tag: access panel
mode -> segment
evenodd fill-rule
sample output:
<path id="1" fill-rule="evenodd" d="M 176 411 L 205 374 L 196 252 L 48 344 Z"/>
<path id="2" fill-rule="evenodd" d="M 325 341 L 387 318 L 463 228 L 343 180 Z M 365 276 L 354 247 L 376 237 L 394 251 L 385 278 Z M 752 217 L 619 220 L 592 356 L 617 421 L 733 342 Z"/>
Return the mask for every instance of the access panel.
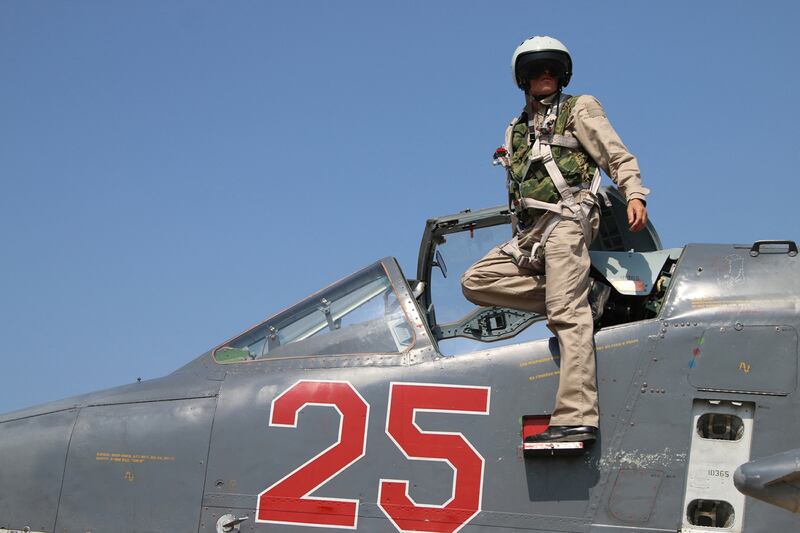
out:
<path id="1" fill-rule="evenodd" d="M 56 530 L 60 532 L 89 532 L 142 533 L 171 531 L 180 532 L 197 531 L 211 428 L 216 398 L 195 398 L 191 399 L 87 407 L 80 411 L 70 446 Z"/>
<path id="2" fill-rule="evenodd" d="M 759 325 L 747 326 L 736 323 L 707 329 L 697 341 L 688 370 L 688 381 L 698 389 L 703 390 L 760 393 L 786 395 L 794 391 L 797 384 L 797 332 L 793 327 L 782 325 Z"/>

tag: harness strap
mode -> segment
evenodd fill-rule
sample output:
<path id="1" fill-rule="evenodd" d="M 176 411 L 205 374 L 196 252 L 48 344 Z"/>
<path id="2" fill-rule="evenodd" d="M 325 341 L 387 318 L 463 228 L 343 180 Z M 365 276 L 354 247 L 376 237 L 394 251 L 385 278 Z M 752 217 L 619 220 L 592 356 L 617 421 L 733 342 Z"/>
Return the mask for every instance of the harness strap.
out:
<path id="1" fill-rule="evenodd" d="M 532 248 L 529 254 L 523 252 L 519 245 L 518 236 L 515 236 L 510 240 L 499 247 L 502 252 L 511 257 L 515 264 L 522 268 L 528 268 L 535 269 L 544 265 L 536 265 L 537 258 L 537 254 L 542 247 L 547 241 L 552 232 L 555 228 L 565 217 L 558 213 L 549 213 L 539 218 L 535 226 L 528 231 L 534 231 L 541 230 L 542 234 L 539 240 L 533 244 Z"/>
<path id="2" fill-rule="evenodd" d="M 575 199 L 571 191 L 569 186 L 563 176 L 554 159 L 549 145 L 543 144 L 541 150 L 543 156 L 542 161 L 551 179 L 562 198 L 563 204 L 577 215 L 577 207 Z"/>
<path id="3" fill-rule="evenodd" d="M 569 136 L 553 134 L 548 136 L 542 136 L 539 141 L 543 144 L 548 144 L 552 146 L 557 146 L 572 149 L 578 149 L 582 147 L 576 138 Z"/>
<path id="4" fill-rule="evenodd" d="M 606 191 L 604 190 L 600 191 L 600 189 L 597 193 L 598 199 L 598 201 L 602 200 L 603 204 L 608 208 L 612 208 L 612 204 L 610 200 Z"/>
<path id="5" fill-rule="evenodd" d="M 529 208 L 549 211 L 560 214 L 562 213 L 562 205 L 560 201 L 557 203 L 551 203 L 538 200 L 531 198 L 524 197 L 519 200 L 520 207 L 525 208 Z M 572 187 L 569 188 L 573 195 L 578 193 L 582 190 L 591 190 L 591 184 L 587 183 L 583 183 L 578 186 Z"/>
<path id="6" fill-rule="evenodd" d="M 590 193 L 579 205 L 576 201 L 571 188 L 566 182 L 552 155 L 549 145 L 544 145 L 544 151 L 545 155 L 543 162 L 548 173 L 563 200 L 554 205 L 560 207 L 562 204 L 572 212 L 575 218 L 580 222 L 587 248 L 590 244 L 591 230 L 590 223 L 588 217 L 591 210 L 597 203 L 597 199 L 596 195 L 599 187 L 601 177 L 598 168 L 596 170 L 589 188 Z M 543 238 L 542 243 L 547 241 Z"/>
<path id="7" fill-rule="evenodd" d="M 561 214 L 557 214 L 550 217 L 543 230 L 542 235 L 539 241 L 534 244 L 531 251 L 531 256 L 535 258 L 539 248 L 543 247 L 546 243 L 550 235 L 555 228 L 564 218 Z M 588 242 L 587 245 L 588 248 Z"/>
<path id="8" fill-rule="evenodd" d="M 519 205 L 523 208 L 527 208 L 550 211 L 556 214 L 561 214 L 561 203 L 554 203 L 544 202 L 530 198 L 524 197 L 519 200 Z"/>
<path id="9" fill-rule="evenodd" d="M 535 255 L 532 250 L 530 255 L 523 252 L 519 246 L 518 237 L 514 236 L 512 239 L 500 246 L 500 251 L 511 257 L 514 263 L 521 268 L 534 268 L 534 261 Z M 534 247 L 538 247 L 538 242 Z"/>
<path id="10" fill-rule="evenodd" d="M 500 250 L 504 253 L 512 257 L 513 261 L 519 266 L 523 266 L 520 264 L 523 257 L 529 259 L 520 249 L 517 236 L 514 236 L 512 239 L 500 246 Z"/>

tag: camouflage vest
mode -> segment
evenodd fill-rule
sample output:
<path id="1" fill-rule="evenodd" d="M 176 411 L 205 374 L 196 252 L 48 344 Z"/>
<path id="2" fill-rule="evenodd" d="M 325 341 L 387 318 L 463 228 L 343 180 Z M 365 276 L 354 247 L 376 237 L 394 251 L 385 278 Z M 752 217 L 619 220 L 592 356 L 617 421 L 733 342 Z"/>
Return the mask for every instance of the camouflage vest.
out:
<path id="1" fill-rule="evenodd" d="M 525 197 L 549 203 L 557 203 L 561 198 L 544 165 L 540 162 L 534 162 L 529 168 L 526 176 L 520 176 L 527 164 L 531 147 L 529 138 L 528 119 L 527 113 L 523 112 L 516 122 L 512 123 L 511 142 L 511 153 L 508 166 L 509 176 L 508 180 L 510 199 L 515 205 L 520 198 Z M 583 149 L 574 149 L 558 146 L 552 146 L 552 156 L 569 187 L 591 182 L 597 169 L 597 165 Z M 560 106 L 558 116 L 553 129 L 554 135 L 563 135 L 568 120 L 578 97 L 567 96 Z M 536 213 L 529 213 L 523 218 L 536 217 Z"/>

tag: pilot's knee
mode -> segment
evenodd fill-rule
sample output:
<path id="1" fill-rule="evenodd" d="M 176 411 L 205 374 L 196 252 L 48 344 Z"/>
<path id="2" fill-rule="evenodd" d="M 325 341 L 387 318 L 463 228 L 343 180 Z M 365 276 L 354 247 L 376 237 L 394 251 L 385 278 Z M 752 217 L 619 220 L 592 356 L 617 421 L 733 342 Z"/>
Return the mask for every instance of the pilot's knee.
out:
<path id="1" fill-rule="evenodd" d="M 462 293 L 467 300 L 474 304 L 479 306 L 484 305 L 480 297 L 480 293 L 464 287 L 462 285 Z"/>
<path id="2" fill-rule="evenodd" d="M 477 305 L 482 305 L 482 295 L 485 284 L 480 282 L 479 276 L 474 270 L 470 269 L 461 276 L 461 285 L 462 293 L 467 300 Z"/>
<path id="3" fill-rule="evenodd" d="M 468 271 L 463 274 L 461 278 L 461 286 L 462 292 L 466 299 L 474 303 L 474 299 L 476 295 L 479 291 L 479 284 L 477 284 L 473 276 L 469 275 L 471 273 Z"/>
<path id="4" fill-rule="evenodd" d="M 473 265 L 462 274 L 460 280 L 462 291 L 468 289 L 474 289 L 476 286 L 476 273 L 475 269 Z"/>

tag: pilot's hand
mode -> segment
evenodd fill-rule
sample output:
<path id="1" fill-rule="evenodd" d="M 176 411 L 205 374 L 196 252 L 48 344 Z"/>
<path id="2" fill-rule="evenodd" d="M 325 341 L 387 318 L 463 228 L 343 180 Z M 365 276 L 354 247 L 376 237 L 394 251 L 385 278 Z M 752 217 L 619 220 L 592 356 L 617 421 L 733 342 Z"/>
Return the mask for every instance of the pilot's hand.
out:
<path id="1" fill-rule="evenodd" d="M 630 232 L 637 232 L 643 229 L 647 222 L 647 210 L 644 202 L 639 199 L 633 199 L 628 202 L 627 211 L 627 215 Z"/>

